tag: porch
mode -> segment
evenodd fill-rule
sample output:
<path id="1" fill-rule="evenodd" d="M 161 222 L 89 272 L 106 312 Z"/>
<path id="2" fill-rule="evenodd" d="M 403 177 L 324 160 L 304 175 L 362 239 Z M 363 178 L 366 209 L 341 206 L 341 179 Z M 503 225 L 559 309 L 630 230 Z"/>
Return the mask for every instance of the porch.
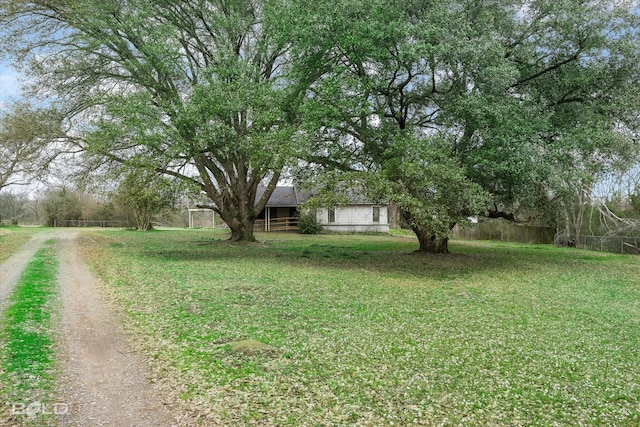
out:
<path id="1" fill-rule="evenodd" d="M 298 222 L 299 218 L 295 216 L 289 217 L 278 217 L 266 219 L 257 219 L 254 224 L 254 231 L 267 231 L 276 232 L 297 231 Z"/>

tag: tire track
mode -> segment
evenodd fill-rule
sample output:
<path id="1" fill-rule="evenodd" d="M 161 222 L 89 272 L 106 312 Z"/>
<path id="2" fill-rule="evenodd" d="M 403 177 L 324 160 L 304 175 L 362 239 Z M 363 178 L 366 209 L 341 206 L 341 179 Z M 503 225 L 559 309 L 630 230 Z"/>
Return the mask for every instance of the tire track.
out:
<path id="1" fill-rule="evenodd" d="M 96 279 L 83 261 L 76 242 L 79 232 L 69 231 L 59 241 L 59 280 L 63 304 L 62 311 L 62 328 L 64 333 L 61 358 L 63 371 L 61 399 L 69 406 L 69 413 L 59 419 L 60 426 L 112 426 L 159 427 L 176 425 L 174 414 L 161 401 L 159 395 L 148 381 L 145 368 L 137 355 L 131 351 L 126 337 L 117 321 L 100 302 Z"/>
<path id="2" fill-rule="evenodd" d="M 6 304 L 6 301 L 23 272 L 26 266 L 31 260 L 37 251 L 42 248 L 47 240 L 54 239 L 58 237 L 60 233 L 56 231 L 52 232 L 48 231 L 35 234 L 14 254 L 0 265 L 0 313 L 2 313 Z"/>

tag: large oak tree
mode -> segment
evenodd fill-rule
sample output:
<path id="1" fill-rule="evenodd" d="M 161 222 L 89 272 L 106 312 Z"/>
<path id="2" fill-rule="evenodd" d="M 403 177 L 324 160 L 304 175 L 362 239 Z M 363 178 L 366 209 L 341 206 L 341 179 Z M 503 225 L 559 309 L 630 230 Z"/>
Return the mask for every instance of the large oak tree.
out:
<path id="1" fill-rule="evenodd" d="M 524 212 L 544 211 L 576 169 L 593 171 L 626 153 L 634 142 L 624 131 L 638 104 L 638 15 L 633 2 L 494 0 L 395 1 L 389 0 L 296 0 L 100 1 L 79 0 L 71 2 L 0 0 L 1 19 L 9 30 L 6 46 L 29 64 L 41 94 L 55 95 L 77 121 L 83 148 L 96 157 L 149 169 L 189 181 L 204 190 L 231 229 L 233 240 L 253 240 L 252 225 L 286 166 L 302 156 L 309 166 L 357 173 L 359 182 L 367 182 L 372 196 L 395 201 L 418 237 L 423 252 L 447 252 L 447 236 L 452 225 L 476 214 L 515 219 Z M 298 135 L 313 140 L 311 157 L 306 155 Z M 267 184 L 267 191 L 256 201 L 259 183 Z"/>
<path id="2" fill-rule="evenodd" d="M 625 119 L 637 109 L 639 74 L 638 14 L 632 2 L 477 0 L 411 1 L 365 0 L 302 2 L 299 11 L 290 21 L 306 58 L 305 68 L 327 68 L 327 72 L 312 86 L 305 111 L 310 130 L 315 136 L 316 157 L 309 159 L 327 169 L 360 172 L 364 179 L 373 183 L 373 192 L 397 203 L 402 214 L 418 236 L 421 251 L 447 252 L 448 229 L 471 214 L 514 219 L 545 210 L 572 175 L 585 170 L 585 161 L 591 174 L 610 163 L 610 159 L 629 153 L 634 141 L 625 131 Z"/>
<path id="3" fill-rule="evenodd" d="M 0 4 L 0 21 L 9 35 L 4 41 L 9 51 L 28 66 L 37 94 L 55 99 L 75 126 L 74 142 L 104 165 L 115 162 L 163 173 L 192 183 L 207 194 L 213 207 L 230 227 L 233 240 L 254 240 L 253 222 L 263 208 L 281 176 L 284 167 L 292 162 L 301 145 L 296 142 L 295 108 L 301 98 L 299 86 L 289 73 L 288 41 L 278 36 L 279 10 L 277 2 L 250 0 L 147 1 L 143 0 L 115 1 L 111 0 L 43 1 L 2 0 Z M 268 188 L 258 200 L 257 187 L 262 184 Z"/>

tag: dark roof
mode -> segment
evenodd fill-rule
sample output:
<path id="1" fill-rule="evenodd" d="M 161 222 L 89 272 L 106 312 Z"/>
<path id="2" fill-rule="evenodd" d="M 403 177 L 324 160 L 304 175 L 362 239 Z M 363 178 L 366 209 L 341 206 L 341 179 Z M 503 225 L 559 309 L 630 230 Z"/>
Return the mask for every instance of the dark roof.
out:
<path id="1" fill-rule="evenodd" d="M 294 186 L 277 186 L 270 197 L 266 205 L 269 207 L 273 206 L 288 207 L 296 207 L 299 203 Z M 259 200 L 266 190 L 266 187 L 260 186 L 258 189 L 256 197 L 256 201 Z"/>
<path id="2" fill-rule="evenodd" d="M 304 203 L 318 194 L 318 190 L 316 189 L 309 190 L 292 186 L 277 186 L 268 201 L 266 206 L 271 207 L 279 206 L 282 207 L 296 207 L 300 204 Z M 376 202 L 369 201 L 364 196 L 353 190 L 349 189 L 346 194 L 350 204 L 358 205 L 359 204 L 375 204 Z M 260 186 L 257 191 L 256 202 L 264 194 L 266 187 Z"/>

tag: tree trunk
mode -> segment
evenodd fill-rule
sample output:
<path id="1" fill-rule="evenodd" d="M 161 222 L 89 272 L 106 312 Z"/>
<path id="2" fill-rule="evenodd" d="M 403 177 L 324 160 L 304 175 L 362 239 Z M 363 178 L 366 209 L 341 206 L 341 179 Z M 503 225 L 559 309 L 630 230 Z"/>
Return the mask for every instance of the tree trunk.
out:
<path id="1" fill-rule="evenodd" d="M 277 171 L 270 179 L 269 183 L 260 195 L 259 190 L 260 181 L 255 177 L 246 182 L 236 176 L 232 185 L 226 184 L 226 188 L 221 189 L 214 187 L 212 179 L 207 179 L 208 184 L 203 187 L 209 198 L 214 204 L 211 208 L 220 215 L 231 231 L 230 242 L 255 242 L 254 225 L 256 219 L 265 207 L 277 184 L 280 175 Z M 204 168 L 201 174 L 207 174 Z"/>
<path id="2" fill-rule="evenodd" d="M 141 223 L 140 224 L 139 222 L 137 227 L 138 231 L 150 231 L 155 229 L 150 221 L 146 221 Z"/>
<path id="3" fill-rule="evenodd" d="M 136 220 L 137 230 L 140 231 L 150 231 L 154 229 L 152 223 L 152 215 L 145 211 L 136 211 L 134 215 Z"/>
<path id="4" fill-rule="evenodd" d="M 425 229 L 429 227 L 422 227 L 418 225 L 412 225 L 412 229 L 417 237 L 419 242 L 419 248 L 416 252 L 422 253 L 439 254 L 449 254 L 448 245 L 448 238 L 438 237 L 432 232 Z M 407 210 L 400 210 L 401 213 L 404 219 L 409 223 L 415 223 L 412 213 Z M 456 223 L 451 223 L 448 230 L 452 230 Z"/>
<path id="5" fill-rule="evenodd" d="M 583 184 L 578 190 L 578 194 L 576 199 L 577 207 L 573 210 L 573 215 L 574 245 L 577 248 L 582 248 L 582 244 L 580 238 L 582 231 L 584 215 L 586 207 L 590 200 L 589 201 L 588 195 L 589 187 Z"/>
<path id="6" fill-rule="evenodd" d="M 388 219 L 389 227 L 393 229 L 399 229 L 401 228 L 400 219 L 399 209 L 397 205 L 394 203 L 389 203 L 388 208 Z"/>
<path id="7" fill-rule="evenodd" d="M 238 220 L 236 219 L 227 223 L 231 231 L 231 236 L 229 240 L 233 242 L 255 242 L 256 240 L 253 229 L 255 218 L 244 217 L 243 220 Z"/>
<path id="8" fill-rule="evenodd" d="M 427 233 L 416 227 L 414 227 L 413 230 L 417 237 L 419 241 L 420 246 L 417 252 L 425 253 L 438 254 L 448 254 L 448 238 L 439 238 L 434 235 Z"/>

